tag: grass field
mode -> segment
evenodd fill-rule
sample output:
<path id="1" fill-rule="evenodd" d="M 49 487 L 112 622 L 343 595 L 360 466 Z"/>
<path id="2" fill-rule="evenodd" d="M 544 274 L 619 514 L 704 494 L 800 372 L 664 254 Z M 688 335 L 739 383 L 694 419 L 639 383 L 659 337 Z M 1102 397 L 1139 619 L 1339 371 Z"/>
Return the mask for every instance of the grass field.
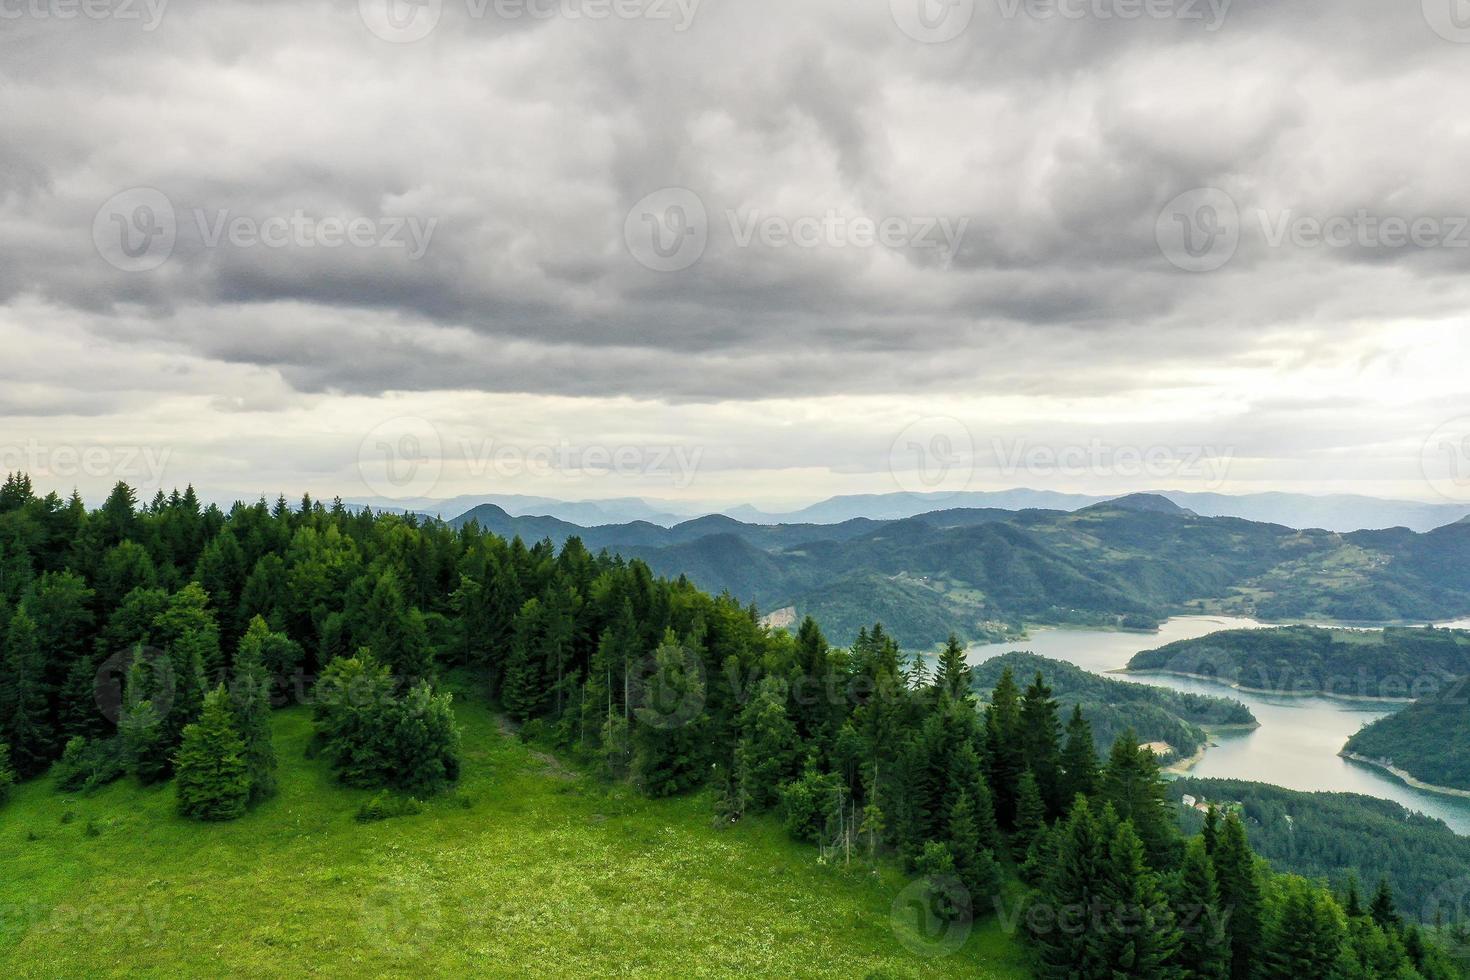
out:
<path id="1" fill-rule="evenodd" d="M 322 762 L 303 757 L 312 724 L 304 707 L 276 713 L 275 741 L 280 760 L 281 794 L 236 823 L 205 826 L 176 817 L 172 784 L 142 790 L 127 780 L 86 798 L 58 795 L 48 776 L 19 788 L 0 812 L 0 959 L 6 976 L 242 976 L 324 975 L 659 976 L 1026 977 L 1023 950 L 991 919 L 975 926 L 958 950 L 943 956 L 916 941 L 892 910 L 907 882 L 901 875 L 821 866 L 812 848 L 794 843 L 769 819 L 748 820 L 726 831 L 711 828 L 707 797 L 651 802 L 622 787 L 607 788 L 500 732 L 490 712 L 461 698 L 456 707 L 465 730 L 465 775 L 456 795 L 431 802 L 421 814 L 361 825 L 353 817 L 367 793 L 338 787 Z"/>

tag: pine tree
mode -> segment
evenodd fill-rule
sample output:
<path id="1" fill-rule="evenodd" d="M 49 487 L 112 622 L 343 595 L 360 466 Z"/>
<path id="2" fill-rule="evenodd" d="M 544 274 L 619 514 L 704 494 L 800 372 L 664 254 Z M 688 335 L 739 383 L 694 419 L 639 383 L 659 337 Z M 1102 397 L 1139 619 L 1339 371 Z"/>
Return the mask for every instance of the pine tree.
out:
<path id="1" fill-rule="evenodd" d="M 1157 870 L 1175 867 L 1182 845 L 1172 805 L 1167 802 L 1167 787 L 1161 776 L 1157 760 L 1150 748 L 1138 745 L 1136 734 L 1129 728 L 1116 738 L 1101 778 L 1101 798 L 1114 807 L 1120 819 L 1130 821 L 1144 845 L 1146 857 L 1151 867 Z"/>
<path id="2" fill-rule="evenodd" d="M 234 820 L 245 812 L 250 792 L 250 780 L 244 745 L 236 729 L 230 697 L 223 684 L 206 696 L 199 720 L 184 729 L 181 746 L 175 760 L 177 791 L 180 812 L 185 816 L 206 821 Z"/>
<path id="3" fill-rule="evenodd" d="M 1061 756 L 1061 805 L 1064 810 L 1070 807 L 1078 794 L 1091 797 L 1096 796 L 1099 779 L 1099 764 L 1091 726 L 1083 716 L 1080 705 L 1074 705 L 1074 710 L 1066 726 L 1066 737 Z"/>
<path id="4" fill-rule="evenodd" d="M 950 813 L 948 831 L 948 843 L 953 855 L 956 874 L 971 895 L 973 907 L 977 910 L 988 908 L 999 887 L 999 871 L 992 850 L 983 844 L 974 802 L 967 792 L 961 791 Z"/>
<path id="5" fill-rule="evenodd" d="M 1020 732 L 1024 765 L 1035 777 L 1047 816 L 1053 817 L 1059 815 L 1063 807 L 1060 740 L 1061 728 L 1058 718 L 1058 706 L 1042 674 L 1038 672 L 1022 697 L 1019 714 Z"/>
<path id="6" fill-rule="evenodd" d="M 655 653 L 652 676 L 642 679 L 641 694 L 634 712 L 632 771 L 636 782 L 648 796 L 659 797 L 679 793 L 697 786 L 706 774 L 708 760 L 702 712 L 705 704 L 705 687 L 696 654 L 682 646 L 670 628 Z"/>
<path id="7" fill-rule="evenodd" d="M 1017 860 L 1023 860 L 1033 843 L 1046 826 L 1046 808 L 1040 792 L 1038 781 L 1028 768 L 1021 778 L 1014 832 L 1011 839 L 1013 853 Z"/>
<path id="8" fill-rule="evenodd" d="M 1273 901 L 1263 949 L 1261 975 L 1267 980 L 1300 980 L 1307 977 L 1330 977 L 1335 975 L 1344 951 L 1346 928 L 1341 912 L 1327 893 L 1295 876 L 1284 876 L 1277 880 L 1278 893 Z"/>
<path id="9" fill-rule="evenodd" d="M 967 664 L 964 651 L 955 634 L 950 633 L 944 650 L 939 654 L 935 680 L 935 686 L 940 693 L 956 701 L 965 701 L 970 695 L 970 669 Z"/>
<path id="10" fill-rule="evenodd" d="M 44 660 L 37 625 L 23 606 L 12 616 L 5 638 L 5 653 L 0 678 L 0 736 L 10 747 L 11 764 L 20 779 L 26 779 L 42 773 L 52 760 L 54 751 L 54 732 L 50 721 L 44 677 Z"/>
<path id="11" fill-rule="evenodd" d="M 232 698 L 237 728 L 244 746 L 243 754 L 249 779 L 249 803 L 253 805 L 274 795 L 276 791 L 276 758 L 271 739 L 270 681 L 261 657 L 262 649 L 270 634 L 263 620 L 256 616 L 244 640 L 240 643 L 235 659 Z"/>
<path id="12" fill-rule="evenodd" d="M 1381 878 L 1369 907 L 1369 912 L 1375 923 L 1386 932 L 1398 932 L 1402 927 L 1402 920 L 1396 909 L 1392 889 L 1385 875 Z"/>
<path id="13" fill-rule="evenodd" d="M 1211 858 L 1215 855 L 1219 838 L 1219 811 L 1213 803 L 1208 806 L 1203 822 L 1201 834 L 1203 844 L 1207 853 Z"/>
<path id="14" fill-rule="evenodd" d="M 1106 843 L 1099 839 L 1098 823 L 1086 798 L 1078 798 L 1065 824 L 1058 828 L 1055 858 L 1040 886 L 1036 904 L 1047 915 L 1028 915 L 1026 924 L 1038 949 L 1039 977 L 1060 979 L 1113 977 L 1111 970 L 1090 938 L 1088 930 L 1068 926 L 1060 920 L 1064 910 L 1093 909 L 1097 900 L 1106 854 Z"/>
<path id="15" fill-rule="evenodd" d="M 786 688 L 779 678 L 767 677 L 760 682 L 754 697 L 742 713 L 740 719 L 741 738 L 736 751 L 738 780 L 751 808 L 757 811 L 772 808 L 779 800 L 779 789 L 796 775 L 799 763 L 799 744 L 795 728 L 786 711 Z"/>
<path id="16" fill-rule="evenodd" d="M 546 700 L 545 665 L 541 658 L 541 645 L 546 627 L 546 615 L 540 599 L 533 598 L 526 601 L 515 618 L 514 632 L 501 691 L 501 699 L 511 717 L 518 721 L 525 721 L 540 714 Z"/>
<path id="17" fill-rule="evenodd" d="M 1249 980 L 1254 975 L 1260 952 L 1263 906 L 1261 890 L 1252 852 L 1247 841 L 1244 826 L 1238 815 L 1231 813 L 1225 819 L 1213 859 L 1221 908 L 1229 911 L 1228 929 L 1230 936 L 1230 975 L 1233 980 Z"/>
<path id="18" fill-rule="evenodd" d="M 1089 938 L 1107 971 L 1102 976 L 1128 977 L 1132 980 L 1163 980 L 1174 976 L 1170 963 L 1178 951 L 1180 936 L 1171 910 L 1162 895 L 1157 875 L 1146 867 L 1142 842 L 1126 819 L 1119 826 L 1107 844 L 1098 890 L 1101 906 L 1109 914 Z"/>
<path id="19" fill-rule="evenodd" d="M 1213 866 L 1203 838 L 1195 837 L 1188 843 L 1178 879 L 1174 904 L 1180 924 L 1181 939 L 1177 961 L 1183 972 L 1182 980 L 1225 980 L 1229 975 L 1229 935 L 1223 929 L 1218 887 Z"/>
<path id="20" fill-rule="evenodd" d="M 1362 904 L 1357 876 L 1350 874 L 1347 881 L 1346 890 L 1343 905 L 1345 915 L 1350 919 L 1355 919 L 1365 916 L 1367 912 Z"/>
<path id="21" fill-rule="evenodd" d="M 1014 828 L 1020 779 L 1025 767 L 1020 732 L 1019 692 L 1009 666 L 1003 672 L 991 696 L 990 704 L 985 714 L 985 735 L 987 770 L 998 821 L 1003 830 Z"/>

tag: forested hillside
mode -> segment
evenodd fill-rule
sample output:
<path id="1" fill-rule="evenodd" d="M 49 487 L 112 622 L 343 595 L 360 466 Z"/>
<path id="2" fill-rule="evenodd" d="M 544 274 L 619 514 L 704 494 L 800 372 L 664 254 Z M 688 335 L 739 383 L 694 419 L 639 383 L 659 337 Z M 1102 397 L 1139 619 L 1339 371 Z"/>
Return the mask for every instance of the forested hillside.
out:
<path id="1" fill-rule="evenodd" d="M 1351 737 L 1343 752 L 1371 760 L 1385 762 L 1426 784 L 1470 793 L 1470 675 L 1444 685 L 1439 692 L 1412 703 L 1401 711 L 1369 724 Z"/>
<path id="2" fill-rule="evenodd" d="M 832 646 L 811 618 L 793 632 L 762 628 L 757 610 L 570 539 L 560 550 L 464 529 L 309 501 L 201 509 L 191 489 L 139 506 L 122 484 L 97 512 L 53 495 L 37 499 L 23 476 L 0 486 L 0 637 L 0 796 L 25 782 L 21 813 L 35 813 L 38 778 L 59 794 L 114 794 L 117 782 L 171 801 L 172 818 L 207 843 L 214 829 L 266 813 L 309 765 L 326 799 L 343 787 L 362 793 L 356 821 L 414 820 L 484 774 L 483 740 L 468 741 L 447 677 L 471 678 L 459 693 L 476 708 L 502 712 L 523 741 L 561 754 L 596 780 L 656 799 L 705 793 L 716 826 L 773 818 L 820 863 L 902 869 L 915 882 L 895 899 L 894 917 L 920 915 L 919 956 L 987 956 L 966 943 L 1000 928 L 1024 936 L 1034 974 L 1044 977 L 1329 976 L 1455 977 L 1436 931 L 1356 908 L 1303 879 L 1274 873 L 1256 861 L 1243 823 L 1232 815 L 1185 839 L 1153 752 L 1124 730 L 1101 761 L 1093 728 L 1077 713 L 1065 724 L 1047 679 L 1003 672 L 979 711 L 961 645 L 951 637 L 932 671 L 876 624 L 849 646 Z M 131 884 L 184 903 L 191 891 L 188 848 L 171 848 Z M 520 973 L 555 950 L 513 946 L 492 930 L 479 937 L 479 958 Z M 422 841 L 384 858 L 386 874 L 440 875 Z M 310 727 L 294 751 L 280 752 L 273 732 L 285 706 Z M 297 870 L 334 886 L 345 879 L 331 857 L 318 852 Z M 531 880 L 554 862 L 532 844 L 510 853 Z M 86 836 L 106 834 L 114 817 L 92 813 Z M 11 948 L 47 945 L 27 924 Z M 539 822 L 535 813 L 500 810 L 492 819 Z M 792 903 L 809 901 L 803 880 L 792 878 Z"/>
<path id="3" fill-rule="evenodd" d="M 1412 699 L 1432 694 L 1470 672 L 1470 630 L 1392 627 L 1380 630 L 1351 630 L 1289 625 L 1281 628 L 1220 631 L 1201 638 L 1178 641 L 1135 655 L 1127 667 L 1133 672 L 1162 672 L 1210 677 L 1245 688 L 1290 694 L 1325 694 L 1348 697 Z"/>
<path id="4" fill-rule="evenodd" d="M 1409 811 L 1392 801 L 1350 793 L 1299 792 L 1262 783 L 1234 780 L 1183 778 L 1171 784 L 1177 801 L 1185 794 L 1223 806 L 1239 804 L 1255 850 L 1279 869 L 1328 882 L 1342 895 L 1355 880 L 1365 891 L 1364 903 L 1378 882 L 1378 875 L 1387 878 L 1404 917 L 1431 924 L 1439 916 L 1454 922 L 1461 917 L 1455 906 L 1467 896 L 1454 890 L 1470 866 L 1470 838 L 1458 835 L 1438 820 Z M 1200 831 L 1205 814 L 1181 807 L 1181 824 L 1189 834 Z"/>
<path id="5" fill-rule="evenodd" d="M 1455 524 L 1422 534 L 1399 529 L 1344 534 L 1196 515 L 1158 496 L 1136 495 L 1074 511 L 950 509 L 896 521 L 851 520 L 837 525 L 755 525 L 715 516 L 666 528 L 640 523 L 583 529 L 551 518 L 512 518 L 497 507 L 479 507 L 453 523 L 475 522 L 502 535 L 562 543 L 575 536 L 592 549 L 610 548 L 667 576 L 688 575 L 698 586 L 768 608 L 794 607 L 799 617 L 812 614 L 845 644 L 874 616 L 863 610 L 881 607 L 889 632 L 907 646 L 935 646 L 952 632 L 969 641 L 985 641 L 1016 633 L 1024 623 L 1116 626 L 1126 618 L 1147 623 L 1174 613 L 1205 610 L 1276 619 L 1302 618 L 1349 621 L 1434 620 L 1470 613 L 1470 524 Z"/>
<path id="6" fill-rule="evenodd" d="M 1207 744 L 1211 727 L 1253 727 L 1258 723 L 1245 704 L 1227 698 L 1178 692 L 1165 688 L 1132 683 L 1091 674 L 1072 664 L 1022 652 L 1012 652 L 988 660 L 972 668 L 972 681 L 978 694 L 991 690 L 1006 670 L 1020 678 L 1044 675 L 1065 715 L 1078 707 L 1102 746 L 1106 746 L 1125 731 L 1132 730 L 1143 743 L 1168 743 L 1172 751 L 1159 754 L 1161 762 L 1167 763 L 1190 757 Z"/>

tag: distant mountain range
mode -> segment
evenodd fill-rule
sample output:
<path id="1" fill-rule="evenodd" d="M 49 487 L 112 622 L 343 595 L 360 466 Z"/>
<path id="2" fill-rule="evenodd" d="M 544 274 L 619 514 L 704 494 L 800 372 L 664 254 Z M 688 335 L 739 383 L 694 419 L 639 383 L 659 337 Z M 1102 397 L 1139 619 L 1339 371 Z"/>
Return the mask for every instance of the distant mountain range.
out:
<path id="1" fill-rule="evenodd" d="M 379 509 L 411 511 L 448 518 L 488 503 L 515 517 L 544 516 L 585 527 L 643 522 L 667 528 L 707 514 L 724 515 L 748 524 L 832 525 L 864 517 L 870 520 L 900 520 L 940 510 L 971 509 L 1075 511 L 1117 498 L 1027 489 L 1012 490 L 930 494 L 896 493 L 838 496 L 794 511 L 769 513 L 748 505 L 726 508 L 694 502 L 629 498 L 577 501 L 525 495 L 467 495 L 446 500 L 420 499 L 391 501 L 373 498 L 352 501 Z M 1171 491 L 1153 493 L 1205 517 L 1233 517 L 1296 528 L 1319 528 L 1340 532 L 1398 527 L 1424 532 L 1470 516 L 1470 504 L 1428 503 L 1350 495 L 1318 496 L 1288 493 L 1229 494 Z"/>
<path id="2" fill-rule="evenodd" d="M 1404 528 L 1339 533 L 1199 514 L 1159 495 L 1135 494 L 1072 511 L 959 508 L 893 520 L 855 518 L 839 523 L 752 524 L 716 514 L 665 527 L 646 520 L 586 527 L 553 517 L 515 516 L 495 504 L 480 505 L 449 523 L 458 526 L 472 521 L 501 535 L 560 543 L 575 535 L 588 547 L 646 561 L 659 575 L 684 575 L 709 592 L 725 591 L 764 610 L 815 616 L 836 642 L 849 643 L 861 627 L 879 620 L 908 647 L 929 647 L 952 631 L 969 640 L 1004 639 L 1030 623 L 1146 626 L 1176 612 L 1219 612 L 1278 619 L 1426 622 L 1470 613 L 1470 523 L 1461 522 L 1420 534 Z"/>

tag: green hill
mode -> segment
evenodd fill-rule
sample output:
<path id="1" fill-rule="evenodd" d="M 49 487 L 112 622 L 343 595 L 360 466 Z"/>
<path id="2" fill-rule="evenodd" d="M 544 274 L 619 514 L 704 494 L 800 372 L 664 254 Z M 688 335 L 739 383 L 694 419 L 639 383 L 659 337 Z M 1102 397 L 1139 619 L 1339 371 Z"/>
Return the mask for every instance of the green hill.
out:
<path id="1" fill-rule="evenodd" d="M 1129 663 L 1128 670 L 1207 676 L 1244 688 L 1290 694 L 1328 694 L 1333 696 L 1408 699 L 1436 692 L 1456 677 L 1470 673 L 1470 631 L 1429 628 L 1392 628 L 1370 631 L 1293 626 L 1269 629 L 1224 631 L 1195 639 L 1179 641 L 1135 655 Z"/>
<path id="2" fill-rule="evenodd" d="M 1380 876 L 1387 876 L 1403 915 L 1430 923 L 1434 918 L 1434 898 L 1460 901 L 1462 894 L 1446 892 L 1446 883 L 1459 880 L 1470 866 L 1470 839 L 1455 833 L 1441 821 L 1410 811 L 1391 801 L 1352 793 L 1301 792 L 1261 783 L 1235 780 L 1181 778 L 1172 785 L 1175 801 L 1185 794 L 1219 804 L 1240 803 L 1253 848 L 1277 869 L 1327 881 L 1340 890 L 1355 876 L 1367 898 Z M 1202 813 L 1180 806 L 1181 824 L 1186 833 L 1198 832 L 1203 822 Z"/>
<path id="3" fill-rule="evenodd" d="M 1182 692 L 1107 678 L 1086 671 L 1074 665 L 1025 652 L 1013 652 L 992 658 L 971 669 L 972 685 L 982 696 L 993 688 L 1007 667 L 1023 688 L 1039 670 L 1044 675 L 1065 715 L 1078 704 L 1093 728 L 1100 754 L 1105 751 L 1119 733 L 1131 727 L 1141 742 L 1167 742 L 1174 750 L 1163 755 L 1165 763 L 1192 756 L 1208 742 L 1208 728 L 1257 725 L 1256 719 L 1245 705 L 1231 699 Z"/>
<path id="4" fill-rule="evenodd" d="M 455 704 L 464 732 L 465 775 L 455 795 L 428 802 L 421 814 L 361 825 L 353 815 L 370 792 L 344 789 L 321 762 L 302 758 L 312 728 L 307 708 L 285 709 L 274 716 L 281 794 L 234 823 L 205 826 L 177 817 L 172 783 L 144 790 L 128 779 L 85 798 L 58 795 L 48 777 L 20 786 L 0 815 L 0 960 L 11 977 L 162 975 L 179 976 L 604 975 L 610 963 L 642 976 L 734 975 L 1027 977 L 1026 960 L 993 919 L 978 925 L 957 954 L 923 957 L 905 948 L 892 912 L 905 878 L 819 865 L 811 846 L 791 841 L 773 818 L 751 818 L 728 830 L 713 829 L 706 795 L 652 802 L 624 786 L 607 788 L 504 735 L 474 698 Z"/>
<path id="5" fill-rule="evenodd" d="M 1348 740 L 1343 753 L 1391 766 L 1424 783 L 1470 793 L 1470 676 L 1447 684 L 1435 694 L 1417 701 L 1400 711 L 1366 726 Z"/>

